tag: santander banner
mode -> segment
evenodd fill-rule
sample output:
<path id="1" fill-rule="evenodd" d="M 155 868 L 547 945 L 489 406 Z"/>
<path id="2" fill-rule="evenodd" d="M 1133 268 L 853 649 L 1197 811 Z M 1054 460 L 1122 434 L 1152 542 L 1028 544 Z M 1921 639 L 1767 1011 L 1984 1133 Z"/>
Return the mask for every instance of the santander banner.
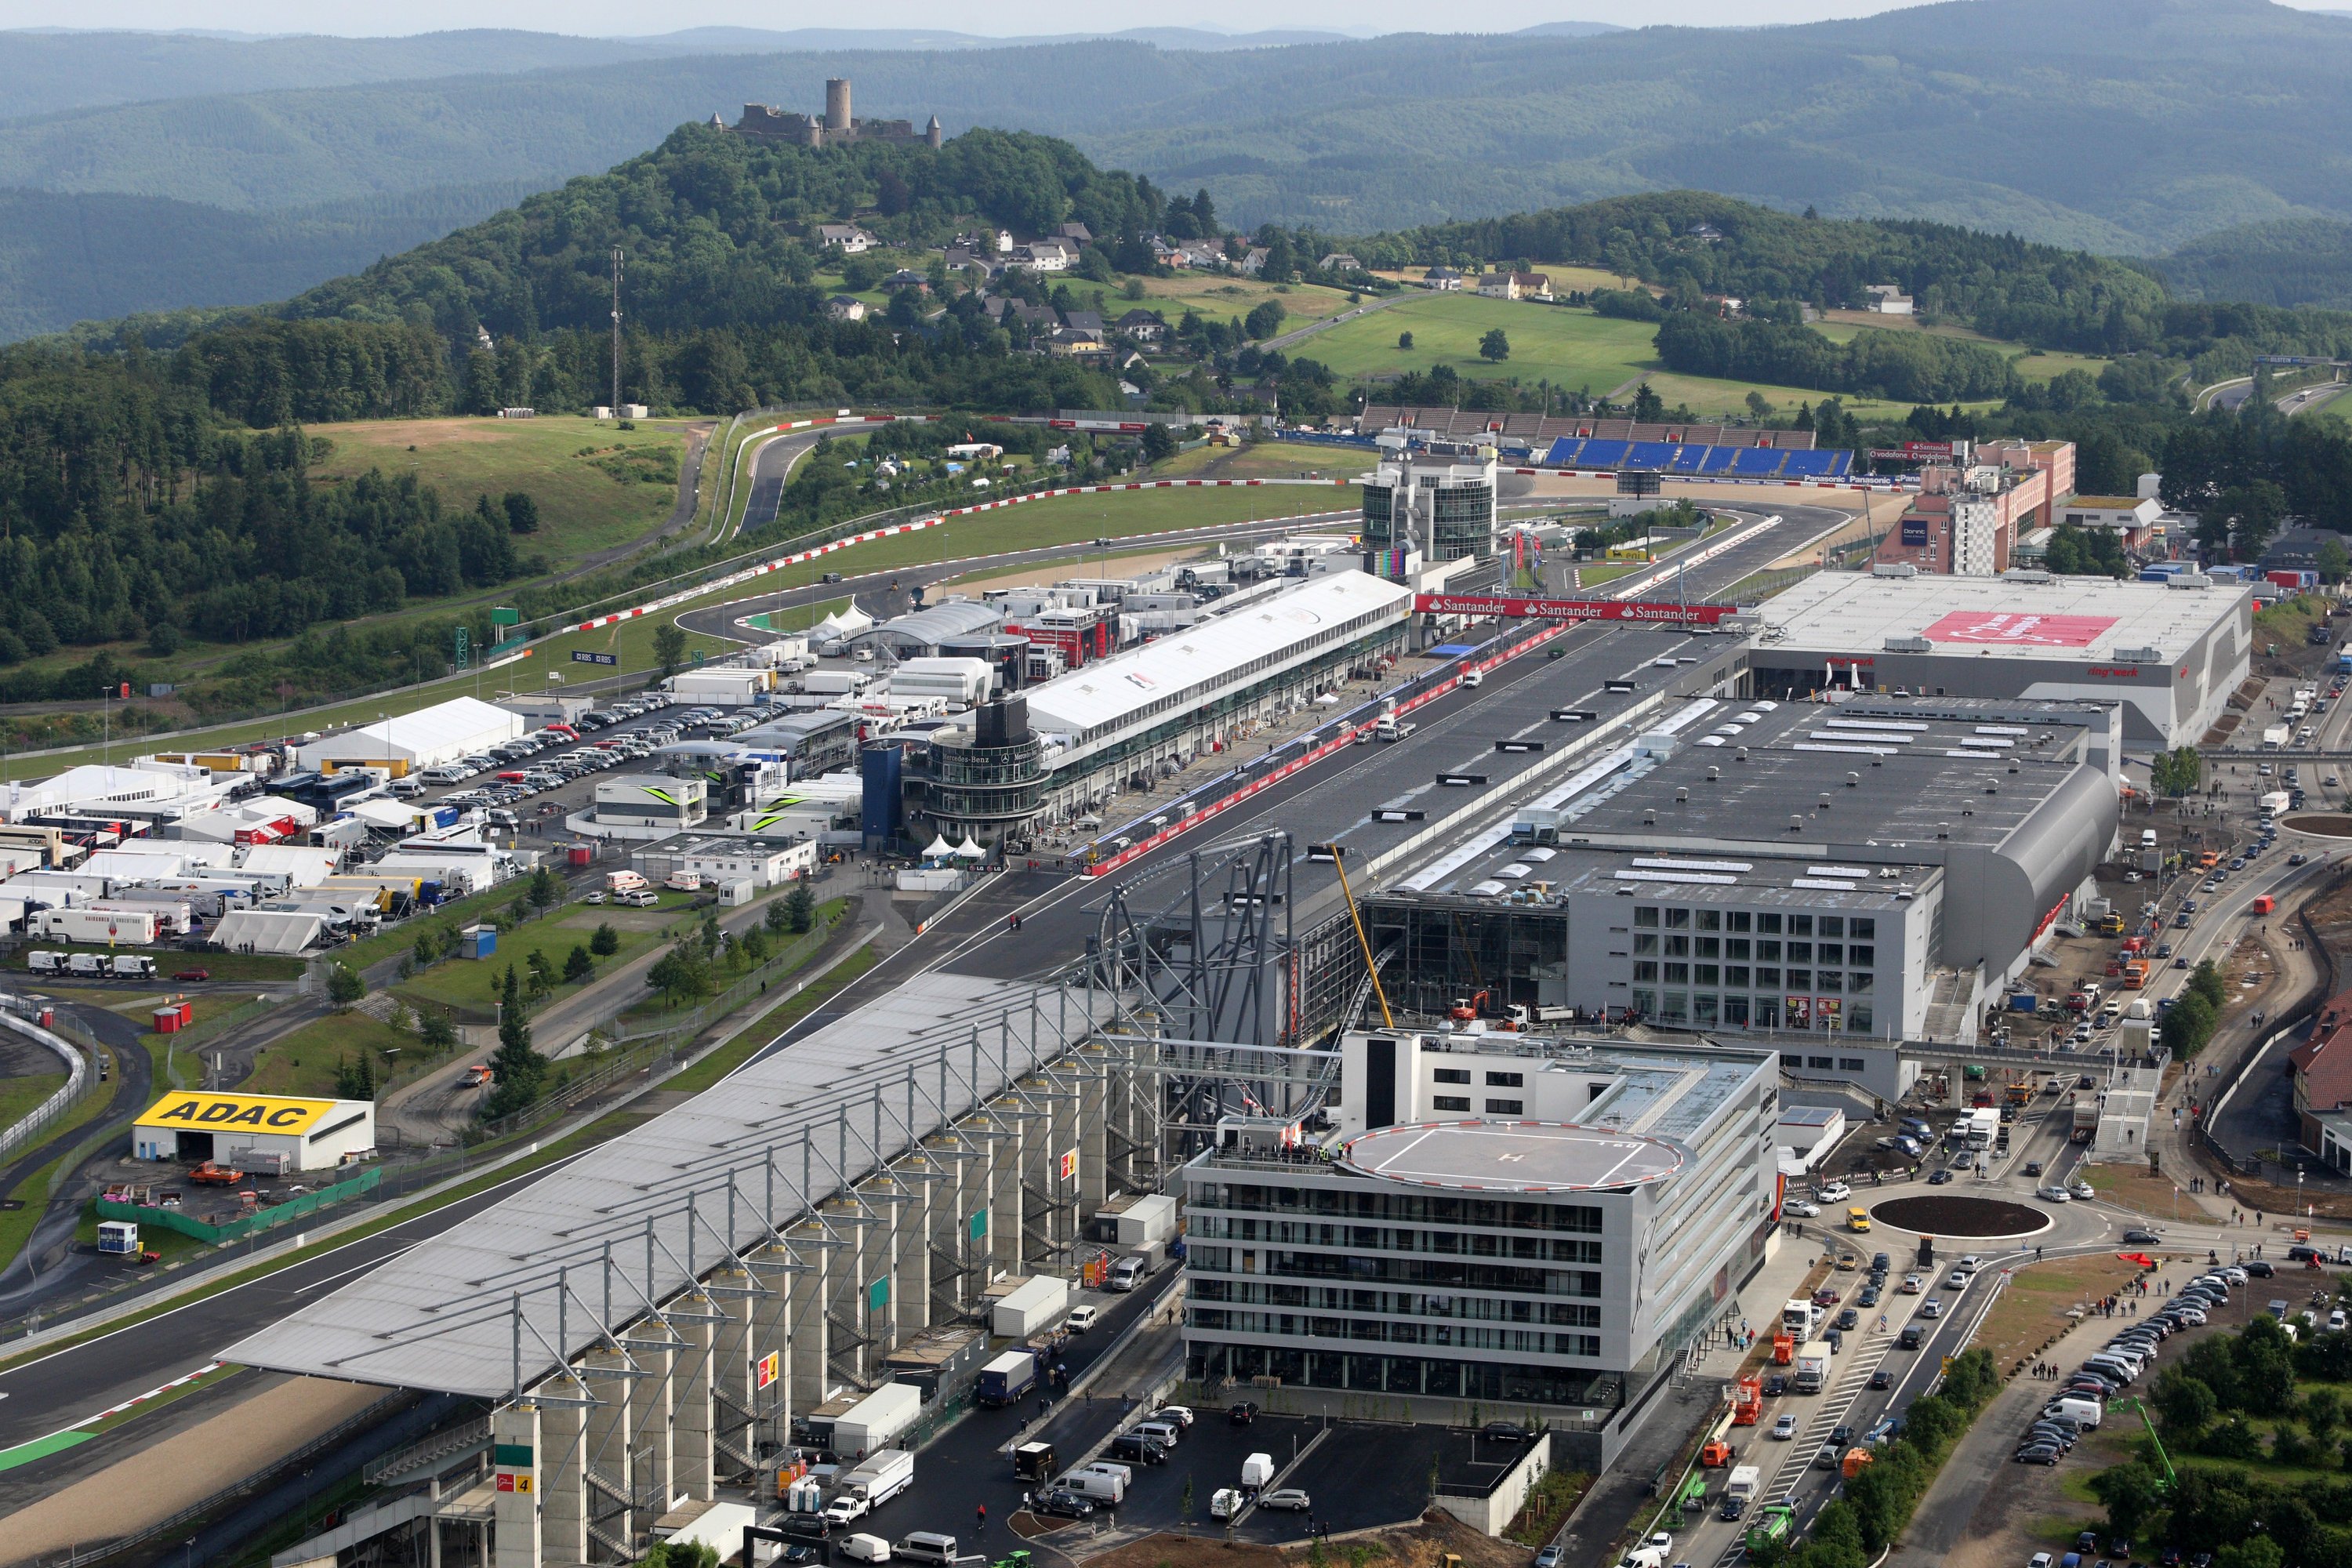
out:
<path id="1" fill-rule="evenodd" d="M 1521 596 L 1422 594 L 1415 595 L 1415 612 L 1517 618 L 1580 620 L 1587 619 L 1712 625 L 1738 612 L 1735 606 L 1714 605 L 1684 605 L 1635 600 L 1559 600 Z"/>
<path id="2" fill-rule="evenodd" d="M 1927 627 L 1922 635 L 1932 641 L 2019 647 L 2085 647 L 2117 623 L 2112 617 L 1979 611 L 1950 613 Z"/>

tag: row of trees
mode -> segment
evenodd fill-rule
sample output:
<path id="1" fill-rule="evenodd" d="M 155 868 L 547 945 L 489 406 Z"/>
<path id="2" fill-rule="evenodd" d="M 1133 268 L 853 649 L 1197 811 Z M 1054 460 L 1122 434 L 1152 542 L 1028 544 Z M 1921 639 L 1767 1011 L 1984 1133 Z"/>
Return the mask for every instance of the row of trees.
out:
<path id="1" fill-rule="evenodd" d="M 2016 374 L 2003 354 L 1981 342 L 1916 331 L 1864 331 L 1842 345 L 1804 325 L 1752 319 L 1727 319 L 1710 310 L 1694 310 L 1667 313 L 1654 342 L 1665 367 L 1681 374 L 1867 395 L 1913 402 L 2005 397 L 2017 386 Z"/>
<path id="2" fill-rule="evenodd" d="M 2221 1012 L 2228 998 L 2228 988 L 2217 966 L 2210 959 L 2200 962 L 2169 1009 L 2163 1015 L 2161 1028 L 2163 1045 L 2175 1058 L 2186 1060 L 2193 1057 L 2209 1042 L 2219 1026 Z"/>
<path id="3" fill-rule="evenodd" d="M 1875 1460 L 1819 1512 L 1805 1541 L 1798 1544 L 1777 1543 L 1749 1553 L 1759 1568 L 1866 1568 L 1896 1541 L 1954 1445 L 2001 1384 L 1989 1352 L 1977 1347 L 1954 1359 L 1936 1391 L 1911 1403 L 1902 1435 L 1877 1449 Z"/>

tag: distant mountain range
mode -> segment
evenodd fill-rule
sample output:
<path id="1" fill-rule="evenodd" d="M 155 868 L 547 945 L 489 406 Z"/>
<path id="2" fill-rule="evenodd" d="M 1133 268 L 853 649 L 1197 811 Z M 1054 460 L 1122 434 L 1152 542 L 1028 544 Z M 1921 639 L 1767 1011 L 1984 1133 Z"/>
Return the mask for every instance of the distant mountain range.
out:
<path id="1" fill-rule="evenodd" d="M 322 279 L 393 249 L 359 216 L 415 192 L 472 212 L 464 191 L 543 188 L 642 152 L 684 120 L 736 115 L 747 100 L 816 109 L 827 76 L 853 78 L 859 112 L 1042 131 L 1170 187 L 1208 186 L 1228 220 L 1308 225 L 1336 236 L 1567 204 L 1629 191 L 1691 187 L 1833 216 L 1927 217 L 2114 254 L 2185 258 L 2158 267 L 2187 290 L 2332 288 L 2326 227 L 2352 216 L 2352 20 L 2252 0 L 1949 0 L 1863 19 L 1759 29 L 1544 26 L 1518 35 L 1225 35 L 1170 28 L 1079 41 L 992 39 L 951 31 L 700 28 L 655 38 L 586 39 L 515 33 L 449 33 L 406 39 L 217 39 L 173 35 L 15 34 L 0 55 L 0 105 L 47 109 L 0 122 L 0 188 L 152 198 L 268 216 L 299 208 L 321 249 L 294 248 Z M 228 279 L 159 265 L 183 233 L 227 238 L 234 223 L 173 210 L 137 263 L 139 287 L 115 286 L 103 250 L 72 285 L 51 290 L 7 256 L 75 254 L 47 230 L 0 236 L 12 331 L 63 320 L 90 290 L 227 303 Z M 2237 229 L 2261 235 L 2252 268 L 2198 240 Z"/>

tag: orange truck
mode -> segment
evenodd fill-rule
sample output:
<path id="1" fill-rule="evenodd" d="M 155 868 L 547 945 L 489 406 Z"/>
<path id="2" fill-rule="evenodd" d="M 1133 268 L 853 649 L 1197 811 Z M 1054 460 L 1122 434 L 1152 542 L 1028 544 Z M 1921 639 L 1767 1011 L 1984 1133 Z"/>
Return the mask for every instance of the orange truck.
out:
<path id="1" fill-rule="evenodd" d="M 2266 915 L 2272 913 L 2275 908 L 2275 899 L 2270 895 L 2257 896 L 2251 906 L 2252 914 Z"/>
<path id="2" fill-rule="evenodd" d="M 1732 1422 L 1734 1426 L 1753 1426 L 1759 1422 L 1762 1405 L 1761 1383 L 1759 1378 L 1751 1375 L 1738 1378 L 1734 1386 Z"/>
<path id="3" fill-rule="evenodd" d="M 1787 1365 L 1793 1363 L 1797 1341 L 1788 1332 L 1776 1332 L 1772 1341 L 1772 1358 L 1775 1364 Z"/>
<path id="4" fill-rule="evenodd" d="M 2123 983 L 2126 989 L 2140 989 L 2146 987 L 2148 973 L 2148 963 L 2144 960 L 2135 959 L 2126 963 L 2123 967 Z"/>
<path id="5" fill-rule="evenodd" d="M 246 1174 L 237 1169 L 221 1166 L 208 1160 L 190 1171 L 188 1180 L 198 1184 L 233 1185 L 244 1180 Z"/>

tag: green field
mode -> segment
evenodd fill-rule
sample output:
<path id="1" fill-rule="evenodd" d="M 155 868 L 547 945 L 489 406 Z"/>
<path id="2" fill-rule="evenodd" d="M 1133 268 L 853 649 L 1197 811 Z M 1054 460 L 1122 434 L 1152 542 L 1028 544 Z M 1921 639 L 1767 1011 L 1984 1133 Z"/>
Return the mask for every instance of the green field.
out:
<path id="1" fill-rule="evenodd" d="M 667 519 L 676 500 L 685 438 L 679 423 L 645 424 L 630 431 L 582 416 L 545 416 L 527 421 L 467 416 L 307 426 L 305 434 L 332 443 L 331 454 L 310 470 L 314 477 L 334 482 L 377 468 L 391 475 L 411 474 L 437 489 L 448 509 L 469 510 L 478 495 L 488 494 L 495 503 L 509 489 L 529 492 L 538 503 L 541 525 L 537 534 L 514 536 L 518 555 L 543 554 L 559 568 L 587 553 L 635 542 L 655 531 Z"/>
<path id="2" fill-rule="evenodd" d="M 239 1092 L 332 1098 L 337 1089 L 337 1069 L 346 1059 L 356 1060 L 362 1053 L 374 1053 L 378 1074 L 387 1071 L 388 1050 L 412 1060 L 422 1048 L 417 1037 L 360 1011 L 346 1011 L 321 1017 L 275 1042 L 257 1055 L 251 1075 L 236 1086 Z"/>
<path id="3" fill-rule="evenodd" d="M 0 1130 L 12 1126 L 61 1088 L 67 1080 L 63 1072 L 40 1072 L 0 1079 Z"/>
<path id="4" fill-rule="evenodd" d="M 1421 296 L 1307 339 L 1294 347 L 1295 355 L 1322 362 L 1344 378 L 1428 370 L 1443 363 L 1468 379 L 1513 378 L 1527 385 L 1546 379 L 1556 386 L 1601 397 L 1644 378 L 1670 407 L 1685 405 L 1701 416 L 1746 416 L 1748 395 L 1758 392 L 1784 416 L 1827 395 L 1818 390 L 1680 375 L 1659 369 L 1654 348 L 1655 324 L 1599 316 L 1581 309 L 1483 299 L 1465 292 Z M 2021 375 L 2040 382 L 2073 367 L 2097 372 L 2106 362 L 2087 356 L 2055 353 L 2021 354 L 2017 363 Z M 1841 399 L 1850 413 L 1862 419 L 1904 416 L 1911 405 L 1851 396 Z M 1510 356 L 1500 363 L 1482 359 L 1477 349 L 1486 331 L 1501 328 L 1510 342 Z M 1819 328 L 1834 341 L 1845 342 L 1867 327 L 1833 321 Z M 1414 336 L 1411 350 L 1398 348 L 1398 337 L 1408 331 Z"/>
<path id="5" fill-rule="evenodd" d="M 1528 383 L 1546 378 L 1558 386 L 1603 395 L 1654 366 L 1654 324 L 1597 316 L 1585 310 L 1486 299 L 1465 293 L 1432 294 L 1412 299 L 1308 338 L 1293 348 L 1294 356 L 1318 361 L 1343 378 L 1427 369 L 1443 363 L 1466 377 L 1486 378 L 1513 376 Z M 1478 345 L 1486 331 L 1500 327 L 1510 340 L 1511 358 L 1498 363 L 1481 359 Z M 1398 348 L 1399 335 L 1409 331 L 1414 338 L 1411 350 Z"/>
<path id="6" fill-rule="evenodd" d="M 573 947 L 586 947 L 600 924 L 612 924 L 621 942 L 617 953 L 595 959 L 601 974 L 660 943 L 662 931 L 677 921 L 677 905 L 662 910 L 619 909 L 579 904 L 562 906 L 499 935 L 496 952 L 490 960 L 446 959 L 394 985 L 394 994 L 417 1004 L 443 1002 L 487 1009 L 496 997 L 509 966 L 527 972 L 526 958 L 535 950 L 546 955 L 559 979 L 557 997 L 575 988 L 561 981 L 563 966 Z"/>

